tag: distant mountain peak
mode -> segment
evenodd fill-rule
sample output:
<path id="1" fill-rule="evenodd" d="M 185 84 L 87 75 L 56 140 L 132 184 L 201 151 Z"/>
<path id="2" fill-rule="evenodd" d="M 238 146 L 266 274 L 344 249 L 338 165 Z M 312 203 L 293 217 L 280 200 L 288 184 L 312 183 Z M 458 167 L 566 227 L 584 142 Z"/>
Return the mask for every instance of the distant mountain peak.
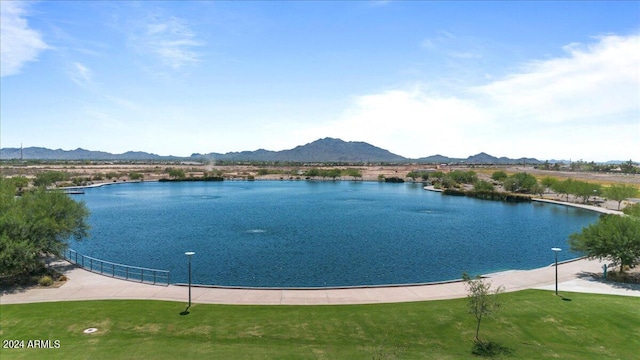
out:
<path id="1" fill-rule="evenodd" d="M 397 163 L 415 162 L 426 163 L 458 163 L 462 162 L 472 164 L 512 164 L 525 162 L 531 164 L 540 162 L 535 159 L 523 158 L 519 159 L 497 158 L 484 152 L 479 153 L 464 159 L 447 157 L 440 154 L 417 159 L 409 159 L 362 141 L 345 141 L 339 138 L 325 137 L 291 149 L 279 151 L 260 149 L 253 151 L 229 152 L 225 154 L 213 153 L 203 154 L 195 153 L 188 157 L 162 156 L 155 154 L 137 151 L 128 151 L 122 154 L 112 154 L 107 152 L 86 150 L 81 148 L 73 150 L 53 150 L 40 147 L 16 148 L 6 148 L 0 149 L 0 159 L 10 159 L 71 160 L 105 160 L 109 161 L 150 160 L 187 160 L 194 161 L 204 159 L 210 159 L 216 161 L 248 161 L 316 163 L 331 162 L 356 163 L 378 162 Z"/>

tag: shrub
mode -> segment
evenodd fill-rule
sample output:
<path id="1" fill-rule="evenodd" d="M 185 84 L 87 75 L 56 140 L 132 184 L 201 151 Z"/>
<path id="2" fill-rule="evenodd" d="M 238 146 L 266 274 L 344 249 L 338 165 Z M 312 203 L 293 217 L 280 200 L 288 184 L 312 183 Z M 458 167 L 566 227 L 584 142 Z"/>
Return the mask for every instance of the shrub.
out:
<path id="1" fill-rule="evenodd" d="M 472 188 L 476 191 L 494 191 L 494 187 L 493 184 L 492 184 L 487 181 L 483 180 L 479 180 L 474 183 L 474 188 Z"/>
<path id="2" fill-rule="evenodd" d="M 388 178 L 385 178 L 384 181 L 390 183 L 404 183 L 404 180 L 402 178 L 396 177 L 392 177 Z"/>
<path id="3" fill-rule="evenodd" d="M 497 171 L 492 174 L 491 179 L 500 182 L 502 182 L 508 178 L 508 175 L 503 171 Z"/>
<path id="4" fill-rule="evenodd" d="M 132 172 L 128 174 L 130 180 L 142 180 L 144 179 L 144 175 L 142 173 Z"/>
<path id="5" fill-rule="evenodd" d="M 38 281 L 38 284 L 41 286 L 49 286 L 53 285 L 53 279 L 48 275 L 44 275 L 46 276 L 42 276 Z"/>

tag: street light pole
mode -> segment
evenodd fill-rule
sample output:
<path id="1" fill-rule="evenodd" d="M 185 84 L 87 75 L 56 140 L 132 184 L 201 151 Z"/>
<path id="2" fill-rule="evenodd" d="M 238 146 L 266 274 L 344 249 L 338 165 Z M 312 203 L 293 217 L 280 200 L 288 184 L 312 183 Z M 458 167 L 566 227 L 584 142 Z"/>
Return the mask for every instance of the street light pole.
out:
<path id="1" fill-rule="evenodd" d="M 190 308 L 191 304 L 191 258 L 195 253 L 195 252 L 190 251 L 185 253 L 188 257 L 188 308 Z"/>
<path id="2" fill-rule="evenodd" d="M 555 255 L 555 294 L 557 297 L 558 293 L 558 253 L 562 250 L 559 248 L 555 247 L 550 250 L 554 251 Z"/>

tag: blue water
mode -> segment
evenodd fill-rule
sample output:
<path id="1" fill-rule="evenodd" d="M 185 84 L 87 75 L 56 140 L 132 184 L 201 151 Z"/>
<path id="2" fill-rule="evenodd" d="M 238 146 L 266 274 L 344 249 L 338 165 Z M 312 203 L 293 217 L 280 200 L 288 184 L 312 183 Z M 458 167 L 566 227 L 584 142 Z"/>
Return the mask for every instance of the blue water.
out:
<path id="1" fill-rule="evenodd" d="M 584 210 L 555 205 L 534 203 L 516 204 L 443 195 L 423 190 L 421 185 L 361 182 L 258 181 L 254 182 L 227 181 L 217 182 L 159 183 L 155 182 L 123 184 L 90 189 L 75 198 L 85 202 L 90 211 L 91 236 L 78 243 L 72 241 L 70 247 L 85 255 L 128 265 L 169 270 L 172 282 L 187 282 L 187 251 L 195 251 L 192 261 L 193 283 L 232 286 L 280 287 L 318 287 L 420 283 L 460 278 L 463 270 L 475 275 L 513 269 L 528 269 L 550 265 L 555 259 L 551 247 L 562 247 L 559 260 L 574 258 L 579 255 L 568 251 L 567 239 L 570 234 L 597 220 L 598 214 Z"/>

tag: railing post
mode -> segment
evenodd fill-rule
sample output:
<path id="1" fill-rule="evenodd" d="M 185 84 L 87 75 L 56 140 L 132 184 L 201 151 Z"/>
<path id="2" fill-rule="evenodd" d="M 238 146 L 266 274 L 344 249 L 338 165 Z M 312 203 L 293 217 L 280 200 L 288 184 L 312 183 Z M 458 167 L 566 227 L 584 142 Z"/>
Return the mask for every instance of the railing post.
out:
<path id="1" fill-rule="evenodd" d="M 127 279 L 129 279 L 128 274 L 128 267 L 125 267 L 125 279 L 129 280 Z"/>
<path id="2" fill-rule="evenodd" d="M 115 264 L 112 264 L 112 277 L 115 277 Z"/>
<path id="3" fill-rule="evenodd" d="M 141 282 L 144 282 L 144 269 L 141 269 Z"/>

